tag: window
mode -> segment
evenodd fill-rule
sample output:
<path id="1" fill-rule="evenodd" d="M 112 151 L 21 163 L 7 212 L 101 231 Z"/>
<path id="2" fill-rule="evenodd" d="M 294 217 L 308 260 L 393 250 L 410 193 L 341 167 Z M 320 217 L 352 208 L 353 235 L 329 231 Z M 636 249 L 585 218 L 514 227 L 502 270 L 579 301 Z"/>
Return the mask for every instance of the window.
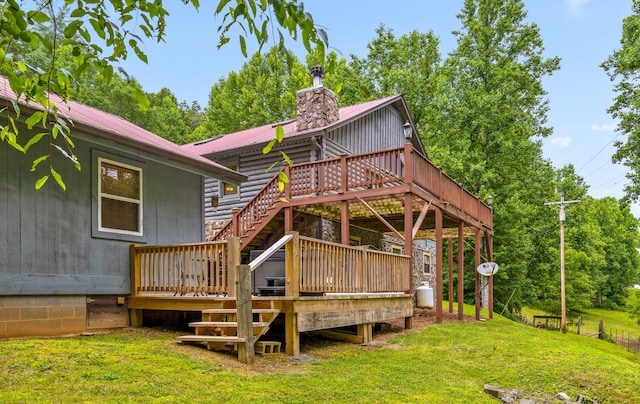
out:
<path id="1" fill-rule="evenodd" d="M 220 180 L 220 197 L 228 199 L 230 198 L 239 197 L 239 190 L 237 185 L 230 183 L 225 182 Z M 232 170 L 237 171 L 238 169 L 238 165 L 237 161 L 235 162 L 222 164 L 226 167 Z"/>
<path id="2" fill-rule="evenodd" d="M 402 246 L 398 245 L 392 245 L 391 248 L 391 252 L 394 254 L 402 254 L 403 249 Z"/>
<path id="3" fill-rule="evenodd" d="M 143 216 L 142 183 L 142 169 L 137 167 L 98 157 L 98 231 L 106 232 L 142 236 L 143 232 L 143 225 L 142 220 Z"/>
<path id="4" fill-rule="evenodd" d="M 423 273 L 426 274 L 431 274 L 431 254 L 427 252 L 426 252 L 424 253 L 423 254 Z"/>

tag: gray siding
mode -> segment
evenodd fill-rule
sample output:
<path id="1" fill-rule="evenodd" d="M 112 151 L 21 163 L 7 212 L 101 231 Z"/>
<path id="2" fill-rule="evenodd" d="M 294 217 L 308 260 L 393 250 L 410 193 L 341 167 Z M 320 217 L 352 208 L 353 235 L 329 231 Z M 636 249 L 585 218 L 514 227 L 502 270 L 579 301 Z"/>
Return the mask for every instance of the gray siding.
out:
<path id="1" fill-rule="evenodd" d="M 327 135 L 326 139 L 340 146 L 340 149 L 328 149 L 327 152 L 328 157 L 336 157 L 339 155 L 331 155 L 337 151 L 347 150 L 354 154 L 368 153 L 402 146 L 405 142 L 403 131 L 403 121 L 398 111 L 392 105 L 378 110 L 374 111 L 357 120 L 333 130 Z"/>
<path id="2" fill-rule="evenodd" d="M 282 148 L 274 148 L 272 152 L 266 155 L 262 154 L 261 149 L 238 156 L 216 156 L 215 161 L 222 164 L 233 161 L 238 161 L 238 171 L 248 176 L 248 180 L 239 186 L 239 198 L 234 196 L 225 198 L 220 197 L 218 207 L 212 207 L 211 200 L 213 196 L 220 196 L 220 181 L 208 177 L 205 181 L 205 217 L 206 221 L 227 220 L 231 218 L 233 208 L 241 208 L 247 203 L 278 173 L 281 166 L 279 165 L 266 172 L 271 165 L 281 157 L 280 151 L 284 151 L 295 164 L 306 162 L 310 161 L 311 149 L 309 141 L 302 143 L 286 145 Z"/>
<path id="3" fill-rule="evenodd" d="M 52 178 L 41 190 L 35 191 L 34 186 L 37 176 L 30 172 L 32 160 L 46 149 L 44 143 L 39 150 L 30 150 L 28 157 L 10 147 L 4 142 L 0 142 L 0 295 L 111 294 L 129 294 L 129 247 L 133 241 L 92 236 L 97 201 L 91 188 L 96 186 L 97 174 L 92 160 L 95 152 L 106 153 L 117 162 L 122 155 L 126 162 L 135 161 L 143 165 L 144 213 L 144 243 L 156 244 L 203 241 L 202 177 L 142 158 L 139 152 L 104 143 L 96 146 L 80 134 L 74 138 L 75 151 L 82 166 L 82 171 L 75 170 L 72 165 L 58 156 L 54 156 L 54 166 L 62 175 L 67 187 L 66 191 L 61 190 Z"/>

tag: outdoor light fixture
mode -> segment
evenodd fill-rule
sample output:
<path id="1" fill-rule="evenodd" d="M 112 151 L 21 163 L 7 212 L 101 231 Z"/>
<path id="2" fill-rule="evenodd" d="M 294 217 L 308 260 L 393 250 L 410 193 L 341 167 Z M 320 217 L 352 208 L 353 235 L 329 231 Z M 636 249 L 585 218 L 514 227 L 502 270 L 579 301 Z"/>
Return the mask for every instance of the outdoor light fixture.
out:
<path id="1" fill-rule="evenodd" d="M 406 121 L 404 125 L 403 124 L 404 135 L 406 140 L 410 140 L 412 135 L 412 127 L 409 121 Z"/>
<path id="2" fill-rule="evenodd" d="M 487 200 L 488 206 L 492 206 L 493 202 L 493 197 L 490 195 L 489 195 Z"/>

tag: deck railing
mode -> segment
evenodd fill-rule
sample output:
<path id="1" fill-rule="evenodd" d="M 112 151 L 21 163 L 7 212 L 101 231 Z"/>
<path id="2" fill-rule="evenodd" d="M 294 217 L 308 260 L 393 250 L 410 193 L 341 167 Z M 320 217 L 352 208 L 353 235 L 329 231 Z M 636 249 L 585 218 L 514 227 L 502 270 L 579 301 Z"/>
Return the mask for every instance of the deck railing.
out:
<path id="1" fill-rule="evenodd" d="M 215 242 L 211 243 L 203 243 L 157 246 L 132 245 L 131 263 L 132 271 L 131 278 L 132 286 L 131 291 L 132 295 L 139 295 L 145 292 L 168 292 L 177 295 L 195 294 L 193 295 L 222 294 L 228 293 L 228 275 L 229 271 L 228 242 Z"/>
<path id="2" fill-rule="evenodd" d="M 294 165 L 283 169 L 289 180 L 283 190 L 279 184 L 279 175 L 275 176 L 252 200 L 239 211 L 234 212 L 232 221 L 216 236 L 216 240 L 224 240 L 233 235 L 243 236 L 274 209 L 281 200 L 312 195 L 338 193 L 381 187 L 387 187 L 409 183 L 414 184 L 453 207 L 469 215 L 488 227 L 492 227 L 492 217 L 491 208 L 433 164 L 419 152 L 408 146 L 371 153 L 345 156 L 336 158 Z"/>
<path id="3" fill-rule="evenodd" d="M 409 256 L 386 253 L 362 247 L 353 247 L 306 237 L 298 236 L 297 232 L 292 232 L 295 243 L 288 241 L 292 245 L 297 245 L 298 250 L 287 256 L 287 261 L 298 256 L 300 261 L 291 267 L 299 268 L 299 273 L 296 291 L 303 294 L 402 292 L 410 289 L 411 262 Z M 234 253 L 239 255 L 240 245 L 232 239 L 230 243 L 220 242 L 157 246 L 131 245 L 131 295 L 138 296 L 143 294 L 170 293 L 181 296 L 188 295 L 233 294 L 229 287 L 235 283 L 230 277 Z"/>
<path id="4" fill-rule="evenodd" d="M 300 292 L 313 294 L 322 293 L 363 293 L 386 292 L 403 292 L 410 289 L 411 260 L 409 256 L 400 255 L 373 250 L 365 247 L 355 247 L 299 236 L 300 252 Z"/>

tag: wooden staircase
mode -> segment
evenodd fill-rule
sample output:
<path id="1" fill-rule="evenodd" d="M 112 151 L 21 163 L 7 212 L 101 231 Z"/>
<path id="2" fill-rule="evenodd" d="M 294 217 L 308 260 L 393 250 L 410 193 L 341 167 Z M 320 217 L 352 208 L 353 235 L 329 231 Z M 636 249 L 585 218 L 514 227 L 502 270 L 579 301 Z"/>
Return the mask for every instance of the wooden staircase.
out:
<path id="1" fill-rule="evenodd" d="M 237 321 L 237 312 L 236 308 L 217 308 L 202 310 L 202 320 L 188 324 L 195 329 L 195 334 L 175 337 L 182 343 L 193 343 L 206 345 L 208 350 L 225 350 L 232 347 L 237 351 L 237 345 L 241 343 L 245 343 L 246 339 L 237 335 L 238 322 Z M 252 308 L 253 320 L 253 341 L 254 343 L 269 330 L 269 326 L 276 318 L 280 312 L 280 309 L 270 308 Z"/>

